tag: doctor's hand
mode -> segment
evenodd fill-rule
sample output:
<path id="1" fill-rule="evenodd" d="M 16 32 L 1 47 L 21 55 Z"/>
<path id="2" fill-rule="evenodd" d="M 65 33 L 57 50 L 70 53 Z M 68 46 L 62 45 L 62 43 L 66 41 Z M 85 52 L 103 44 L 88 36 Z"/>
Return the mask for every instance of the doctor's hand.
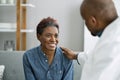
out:
<path id="1" fill-rule="evenodd" d="M 62 47 L 60 48 L 64 51 L 63 52 L 67 57 L 68 58 L 72 60 L 75 59 L 77 59 L 77 54 L 73 51 L 67 48 Z"/>

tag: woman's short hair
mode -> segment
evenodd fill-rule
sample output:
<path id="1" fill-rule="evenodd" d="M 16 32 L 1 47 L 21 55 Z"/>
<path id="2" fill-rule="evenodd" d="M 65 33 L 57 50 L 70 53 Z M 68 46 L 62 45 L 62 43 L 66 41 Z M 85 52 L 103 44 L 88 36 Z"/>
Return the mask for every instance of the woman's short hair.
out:
<path id="1" fill-rule="evenodd" d="M 50 17 L 48 17 L 43 19 L 42 19 L 38 25 L 37 26 L 37 30 L 36 30 L 38 35 L 39 33 L 41 35 L 46 27 L 48 27 L 53 26 L 57 28 L 59 32 L 59 26 L 56 20 Z"/>

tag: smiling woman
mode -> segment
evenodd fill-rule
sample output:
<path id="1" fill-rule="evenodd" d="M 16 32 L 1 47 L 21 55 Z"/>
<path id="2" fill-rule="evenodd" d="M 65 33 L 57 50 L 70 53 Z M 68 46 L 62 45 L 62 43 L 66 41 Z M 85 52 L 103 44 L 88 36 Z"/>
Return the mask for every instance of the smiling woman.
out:
<path id="1" fill-rule="evenodd" d="M 62 52 L 61 48 L 57 45 L 59 41 L 58 37 L 59 31 L 59 26 L 56 20 L 50 17 L 46 18 L 45 18 L 42 20 L 40 22 L 37 26 L 36 32 L 37 30 L 36 36 L 37 34 L 37 39 L 39 40 L 40 44 L 40 45 L 29 50 L 25 52 L 25 54 L 23 56 L 23 63 L 25 75 L 26 80 L 73 80 L 73 61 L 68 59 Z"/>
<path id="2" fill-rule="evenodd" d="M 54 55 L 53 53 L 53 56 L 51 53 L 51 52 L 54 53 L 56 48 L 57 45 L 59 41 L 58 38 L 59 31 L 59 27 L 57 23 L 55 22 L 57 21 L 49 17 L 47 19 L 43 19 L 39 25 L 38 23 L 37 30 L 37 37 L 38 39 L 41 43 L 41 47 L 44 53 L 46 53 L 47 56 L 50 57 L 49 55 L 52 55 L 52 56 L 51 57 L 55 56 Z M 51 59 L 49 63 L 51 63 L 52 60 Z"/>

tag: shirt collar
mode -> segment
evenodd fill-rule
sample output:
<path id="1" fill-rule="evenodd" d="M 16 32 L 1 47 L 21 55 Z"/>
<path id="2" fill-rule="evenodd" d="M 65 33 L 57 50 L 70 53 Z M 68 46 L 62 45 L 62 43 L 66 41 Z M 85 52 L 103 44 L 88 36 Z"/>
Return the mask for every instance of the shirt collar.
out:
<path id="1" fill-rule="evenodd" d="M 61 59 L 62 50 L 58 47 L 56 47 L 56 49 L 54 59 L 51 67 L 55 66 L 59 67 L 60 65 L 60 63 L 59 63 Z"/>
<path id="2" fill-rule="evenodd" d="M 120 17 L 117 18 L 104 29 L 104 31 L 102 31 L 102 36 L 99 37 L 103 37 L 106 36 L 106 33 L 108 37 L 109 35 L 108 34 L 114 33 L 116 29 L 119 25 L 120 21 Z"/>
<path id="3" fill-rule="evenodd" d="M 97 33 L 98 38 L 99 36 L 100 38 L 103 32 L 103 30 Z"/>
<path id="4" fill-rule="evenodd" d="M 56 47 L 55 54 L 53 61 L 51 65 L 51 67 L 54 66 L 58 66 L 59 68 L 59 62 L 61 59 L 61 57 L 60 57 L 62 53 L 62 49 L 61 51 L 60 47 Z M 40 44 L 39 48 L 40 56 L 43 56 L 43 58 L 48 58 L 44 55 L 46 54 L 42 51 L 41 46 Z"/>

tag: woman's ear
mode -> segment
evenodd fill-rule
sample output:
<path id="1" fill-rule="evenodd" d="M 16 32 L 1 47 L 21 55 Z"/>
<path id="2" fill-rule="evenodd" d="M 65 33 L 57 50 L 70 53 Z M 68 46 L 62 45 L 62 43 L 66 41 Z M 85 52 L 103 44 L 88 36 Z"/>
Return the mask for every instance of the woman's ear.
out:
<path id="1" fill-rule="evenodd" d="M 40 34 L 37 33 L 37 38 L 40 42 Z"/>

